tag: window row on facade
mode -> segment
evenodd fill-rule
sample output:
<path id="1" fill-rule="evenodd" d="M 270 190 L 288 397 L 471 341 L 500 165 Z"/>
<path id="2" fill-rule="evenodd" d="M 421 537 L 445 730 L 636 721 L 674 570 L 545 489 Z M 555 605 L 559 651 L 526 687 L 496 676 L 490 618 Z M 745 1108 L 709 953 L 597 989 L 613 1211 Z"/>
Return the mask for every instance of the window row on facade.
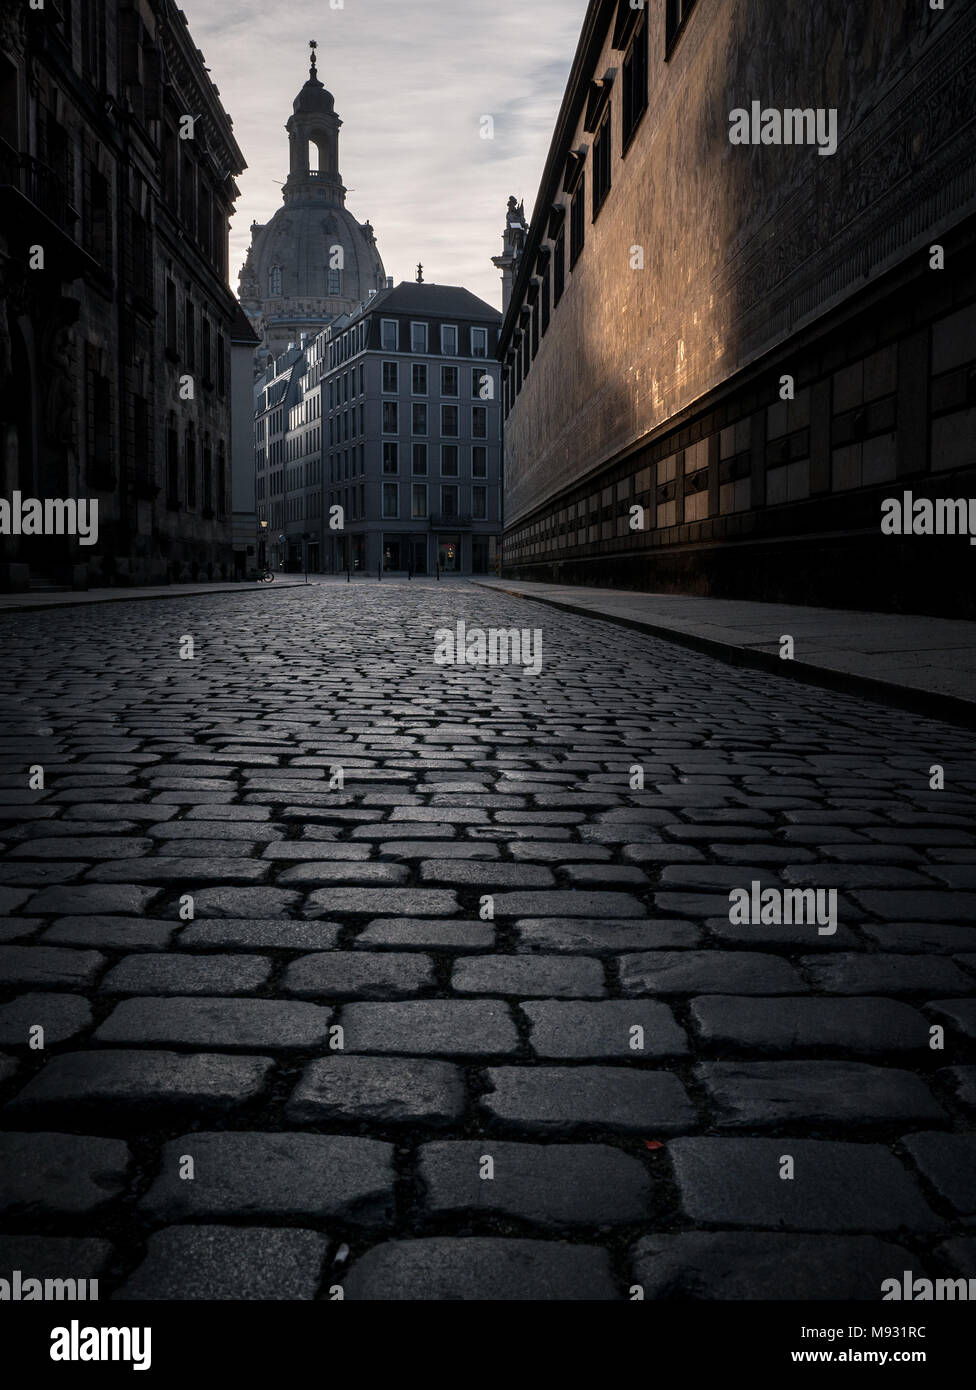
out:
<path id="1" fill-rule="evenodd" d="M 758 506 L 771 508 L 924 475 L 971 468 L 976 462 L 976 304 L 943 317 L 932 326 L 930 341 L 929 401 L 929 460 L 899 458 L 899 400 L 907 385 L 899 380 L 897 344 L 891 344 L 832 373 L 830 377 L 796 390 L 793 400 L 778 400 L 756 416 L 747 416 L 685 447 L 644 462 L 630 473 L 522 527 L 511 535 L 507 552 L 513 561 L 563 549 L 635 536 L 635 530 L 658 532 L 663 543 L 676 538 L 665 534 L 671 528 L 747 512 Z M 812 450 L 814 393 L 827 412 L 821 436 L 826 442 L 826 455 L 817 459 Z M 761 448 L 761 490 L 757 492 L 755 468 L 758 429 Z M 639 528 L 631 521 L 635 505 L 644 511 Z M 664 444 L 655 446 L 656 454 L 668 449 Z"/>

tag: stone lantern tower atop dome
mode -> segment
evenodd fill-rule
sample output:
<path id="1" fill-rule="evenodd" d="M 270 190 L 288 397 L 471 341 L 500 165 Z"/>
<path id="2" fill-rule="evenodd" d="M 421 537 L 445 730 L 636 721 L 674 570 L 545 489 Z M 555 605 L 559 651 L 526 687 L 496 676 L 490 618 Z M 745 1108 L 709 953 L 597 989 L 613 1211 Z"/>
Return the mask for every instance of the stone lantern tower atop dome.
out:
<path id="1" fill-rule="evenodd" d="M 371 293 L 386 287 L 387 279 L 370 221 L 360 224 L 346 206 L 346 190 L 339 171 L 338 149 L 341 120 L 336 113 L 334 97 L 318 78 L 315 42 L 311 44 L 309 77 L 296 97 L 286 127 L 289 141 L 289 173 L 282 190 L 283 204 L 267 224 L 253 223 L 251 244 L 240 276 L 240 301 L 266 352 L 278 355 L 291 343 L 299 343 L 302 334 L 315 334 L 341 315 L 355 310 Z"/>

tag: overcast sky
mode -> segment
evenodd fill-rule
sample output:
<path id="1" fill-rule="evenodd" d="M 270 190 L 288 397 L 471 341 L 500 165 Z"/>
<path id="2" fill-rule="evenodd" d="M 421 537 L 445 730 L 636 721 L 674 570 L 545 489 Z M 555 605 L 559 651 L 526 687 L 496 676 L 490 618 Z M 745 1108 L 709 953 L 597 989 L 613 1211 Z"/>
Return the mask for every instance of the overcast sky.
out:
<path id="1" fill-rule="evenodd" d="M 309 0 L 180 0 L 196 45 L 202 51 L 248 164 L 231 231 L 231 282 L 235 290 L 254 220 L 265 223 L 281 204 L 281 184 L 288 171 L 287 122 L 294 98 L 308 76 L 308 40 L 318 40 L 318 77 L 333 94 L 343 124 L 340 134 L 340 172 L 347 189 L 347 205 L 359 221 L 371 220 L 387 273 L 397 282 L 414 278 L 418 259 L 429 282 L 462 285 L 500 308 L 500 278 L 489 257 L 499 254 L 507 197 L 514 192 L 531 211 L 588 0 L 341 0 Z M 479 135 L 483 116 L 493 117 L 494 139 Z"/>

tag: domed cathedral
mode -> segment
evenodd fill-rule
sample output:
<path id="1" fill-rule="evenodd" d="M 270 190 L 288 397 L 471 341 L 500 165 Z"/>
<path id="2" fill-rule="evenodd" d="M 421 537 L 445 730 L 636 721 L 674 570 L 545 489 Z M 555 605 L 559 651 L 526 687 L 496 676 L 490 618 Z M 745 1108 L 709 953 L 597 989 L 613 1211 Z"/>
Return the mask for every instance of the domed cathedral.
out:
<path id="1" fill-rule="evenodd" d="M 318 81 L 315 42 L 311 44 L 310 76 L 294 101 L 293 113 L 287 123 L 291 164 L 283 190 L 283 205 L 267 224 L 252 223 L 252 240 L 240 277 L 240 302 L 263 343 L 258 355 L 279 355 L 292 343 L 299 344 L 302 334 L 314 334 L 340 315 L 352 311 L 373 291 L 386 288 L 386 276 L 370 222 L 359 224 L 345 206 L 345 189 L 339 172 L 338 147 L 341 122 L 335 111 L 333 95 Z"/>

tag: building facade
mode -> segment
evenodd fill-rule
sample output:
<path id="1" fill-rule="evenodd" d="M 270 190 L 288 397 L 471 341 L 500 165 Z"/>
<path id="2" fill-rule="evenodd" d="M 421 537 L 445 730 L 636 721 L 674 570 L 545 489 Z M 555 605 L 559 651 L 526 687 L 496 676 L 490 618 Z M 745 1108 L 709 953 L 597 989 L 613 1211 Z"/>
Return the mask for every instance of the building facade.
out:
<path id="1" fill-rule="evenodd" d="M 321 333 L 275 358 L 259 382 L 255 434 L 258 515 L 269 564 L 328 571 L 477 574 L 496 571 L 501 529 L 501 414 L 498 365 L 494 357 L 501 314 L 463 288 L 406 282 L 373 295 L 352 314 L 342 316 Z"/>
<path id="2" fill-rule="evenodd" d="M 905 0 L 770 5 L 756 0 L 591 0 L 513 284 L 498 354 L 505 370 L 506 569 L 523 577 L 862 607 L 973 614 L 972 553 L 964 537 L 883 534 L 882 503 L 887 499 L 976 497 L 976 107 L 972 101 L 976 10 L 963 4 L 937 9 Z"/>
<path id="3" fill-rule="evenodd" d="M 345 205 L 346 190 L 339 171 L 339 132 L 342 122 L 335 112 L 334 98 L 317 77 L 314 44 L 309 78 L 295 100 L 293 113 L 287 123 L 290 159 L 288 176 L 283 186 L 283 205 L 267 224 L 252 223 L 252 240 L 240 277 L 240 300 L 261 340 L 262 355 L 279 356 L 304 334 L 313 335 L 339 316 L 353 311 L 368 294 L 388 284 L 372 227 L 368 221 L 360 225 Z"/>
<path id="4" fill-rule="evenodd" d="M 244 160 L 216 90 L 174 0 L 52 1 L 42 8 L 5 4 L 0 9 L 0 426 L 3 435 L 2 496 L 89 499 L 98 504 L 98 543 L 85 547 L 72 535 L 3 537 L 0 580 L 5 585 L 151 582 L 231 572 L 230 401 L 229 343 L 237 305 L 227 283 L 228 229 Z"/>

